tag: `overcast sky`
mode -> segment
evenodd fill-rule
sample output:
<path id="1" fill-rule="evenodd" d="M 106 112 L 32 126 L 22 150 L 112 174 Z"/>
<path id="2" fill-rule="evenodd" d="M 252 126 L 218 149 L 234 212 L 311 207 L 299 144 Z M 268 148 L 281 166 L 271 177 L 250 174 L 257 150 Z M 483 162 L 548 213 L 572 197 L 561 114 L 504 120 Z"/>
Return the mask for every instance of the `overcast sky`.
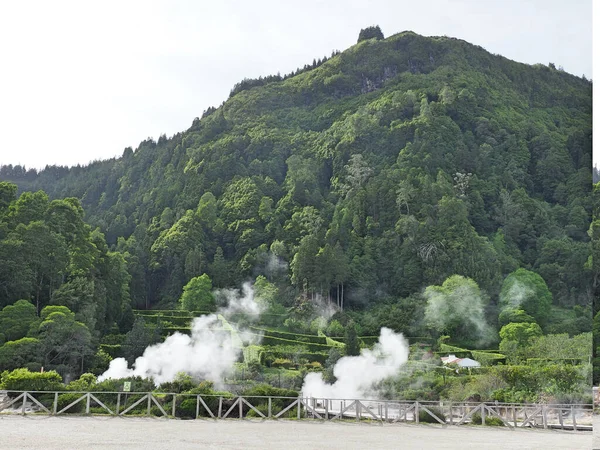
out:
<path id="1" fill-rule="evenodd" d="M 218 106 L 226 99 L 233 84 L 247 77 L 289 72 L 336 49 L 343 50 L 354 44 L 361 28 L 378 23 L 386 37 L 407 30 L 430 36 L 446 35 L 463 39 L 514 60 L 531 64 L 552 62 L 571 73 L 592 78 L 592 0 L 387 0 L 308 0 L 293 2 L 260 0 L 216 1 L 97 1 L 48 1 L 4 1 L 0 3 L 0 129 L 2 133 L 0 148 L 0 164 L 19 164 L 39 168 L 49 164 L 72 165 L 120 155 L 126 146 L 135 147 L 145 138 L 184 131 L 208 106 Z"/>

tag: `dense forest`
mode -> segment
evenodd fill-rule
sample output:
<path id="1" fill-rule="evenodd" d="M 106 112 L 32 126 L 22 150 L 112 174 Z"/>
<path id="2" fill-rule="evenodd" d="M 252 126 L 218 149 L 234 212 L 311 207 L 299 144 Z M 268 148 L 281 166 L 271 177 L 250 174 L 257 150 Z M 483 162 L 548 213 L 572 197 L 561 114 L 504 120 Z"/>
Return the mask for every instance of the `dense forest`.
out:
<path id="1" fill-rule="evenodd" d="M 133 329 L 133 310 L 176 310 L 185 288 L 201 278 L 213 288 L 239 287 L 244 281 L 260 279 L 274 288 L 272 314 L 290 314 L 286 329 L 309 333 L 311 325 L 302 314 L 307 305 L 321 300 L 335 306 L 337 325 L 352 323 L 360 335 L 371 336 L 383 325 L 411 336 L 428 336 L 434 340 L 447 333 L 454 345 L 496 348 L 501 340 L 519 341 L 506 326 L 515 333 L 574 336 L 592 331 L 592 306 L 599 269 L 592 257 L 591 82 L 556 69 L 554 64 L 530 66 L 512 61 L 461 40 L 405 32 L 388 37 L 363 30 L 357 44 L 287 75 L 241 81 L 222 105 L 208 110 L 183 133 L 142 141 L 137 149 L 126 148 L 121 157 L 75 167 L 48 166 L 39 171 L 11 165 L 0 167 L 0 288 L 0 338 L 25 352 L 40 345 L 39 360 L 26 362 L 31 366 L 66 364 L 79 373 L 105 363 L 108 355 L 97 350 L 99 343 L 116 344 L 105 336 L 124 336 Z M 482 316 L 494 329 L 485 343 L 463 323 L 441 324 L 423 319 L 431 295 L 453 295 L 458 283 L 477 291 L 482 300 Z M 128 344 L 132 358 L 157 336 L 137 331 L 143 345 Z M 67 329 L 80 335 L 61 351 L 53 347 Z M 23 366 L 3 362 L 0 346 L 0 370 Z M 505 344 L 506 353 L 521 354 Z"/>

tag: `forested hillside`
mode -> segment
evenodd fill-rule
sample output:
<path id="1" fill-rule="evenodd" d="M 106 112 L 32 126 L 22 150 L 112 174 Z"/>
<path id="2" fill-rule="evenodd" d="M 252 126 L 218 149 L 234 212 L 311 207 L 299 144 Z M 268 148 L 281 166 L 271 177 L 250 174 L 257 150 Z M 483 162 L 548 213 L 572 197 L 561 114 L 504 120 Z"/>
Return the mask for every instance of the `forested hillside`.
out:
<path id="1" fill-rule="evenodd" d="M 421 332 L 425 287 L 441 285 L 454 274 L 473 279 L 485 299 L 484 315 L 496 326 L 506 278 L 510 273 L 540 290 L 543 302 L 527 311 L 548 332 L 575 334 L 591 330 L 594 265 L 590 263 L 591 186 L 591 83 L 550 66 L 520 64 L 465 42 L 447 37 L 424 37 L 407 31 L 384 39 L 370 38 L 290 75 L 238 83 L 227 102 L 202 114 L 187 131 L 141 142 L 137 149 L 126 148 L 120 158 L 70 168 L 51 166 L 39 171 L 10 166 L 0 167 L 0 180 L 14 182 L 21 192 L 42 190 L 48 193 L 23 194 L 17 199 L 8 184 L 4 185 L 0 217 L 0 307 L 31 298 L 39 311 L 49 303 L 70 306 L 92 330 L 104 332 L 112 326 L 126 326 L 127 309 L 173 309 L 190 279 L 207 273 L 213 287 L 235 287 L 262 274 L 277 287 L 277 304 L 290 309 L 318 296 L 357 314 L 356 319 L 365 334 L 375 334 L 382 324 L 400 331 Z M 53 247 L 58 262 L 50 264 L 43 250 Z M 68 296 L 86 299 L 90 306 L 70 304 Z"/>

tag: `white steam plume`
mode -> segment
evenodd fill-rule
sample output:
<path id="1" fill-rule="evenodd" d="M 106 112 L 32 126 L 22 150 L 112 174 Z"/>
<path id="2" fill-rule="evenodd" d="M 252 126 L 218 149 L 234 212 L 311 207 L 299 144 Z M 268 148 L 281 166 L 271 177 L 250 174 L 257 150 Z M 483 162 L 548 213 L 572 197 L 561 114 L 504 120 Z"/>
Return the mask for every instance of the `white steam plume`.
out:
<path id="1" fill-rule="evenodd" d="M 425 311 L 425 321 L 431 326 L 441 331 L 452 326 L 461 326 L 468 329 L 470 337 L 482 344 L 490 342 L 493 338 L 493 332 L 486 320 L 484 300 L 478 287 L 473 281 L 459 276 L 453 276 L 446 281 L 442 287 L 437 286 L 429 287 L 425 290 L 424 295 L 427 300 Z"/>
<path id="2" fill-rule="evenodd" d="M 242 294 L 234 290 L 220 291 L 221 295 L 225 295 L 227 299 L 226 307 L 220 309 L 217 314 L 212 314 L 195 318 L 192 323 L 190 336 L 176 332 L 161 343 L 147 347 L 142 356 L 138 357 L 130 369 L 124 358 L 117 358 L 110 362 L 109 369 L 99 377 L 99 381 L 111 378 L 116 379 L 137 376 L 153 379 L 156 384 L 173 381 L 178 373 L 184 372 L 196 377 L 209 380 L 219 384 L 223 378 L 232 368 L 242 351 L 240 338 L 236 330 L 231 332 L 223 331 L 221 315 L 225 317 L 234 313 L 244 313 L 254 319 L 260 314 L 260 306 L 255 302 L 252 287 L 246 282 Z"/>
<path id="3" fill-rule="evenodd" d="M 534 290 L 527 286 L 517 280 L 515 280 L 511 286 L 506 294 L 501 296 L 501 302 L 503 306 L 502 310 L 515 309 L 521 308 L 523 302 L 535 294 Z"/>
<path id="4" fill-rule="evenodd" d="M 215 297 L 222 298 L 224 297 L 224 306 L 217 311 L 225 317 L 229 317 L 237 313 L 241 313 L 252 318 L 257 318 L 262 312 L 263 308 L 254 298 L 254 291 L 250 283 L 243 283 L 241 296 L 238 290 L 232 289 L 222 289 L 215 291 Z"/>
<path id="5" fill-rule="evenodd" d="M 302 389 L 302 395 L 306 397 L 336 399 L 372 399 L 377 396 L 374 388 L 377 383 L 397 374 L 402 365 L 407 362 L 409 353 L 409 344 L 402 334 L 398 334 L 387 328 L 381 328 L 379 340 L 372 349 L 362 349 L 360 356 L 345 356 L 336 363 L 333 372 L 338 381 L 332 384 L 326 383 L 323 379 L 321 373 L 312 372 L 305 377 Z"/>

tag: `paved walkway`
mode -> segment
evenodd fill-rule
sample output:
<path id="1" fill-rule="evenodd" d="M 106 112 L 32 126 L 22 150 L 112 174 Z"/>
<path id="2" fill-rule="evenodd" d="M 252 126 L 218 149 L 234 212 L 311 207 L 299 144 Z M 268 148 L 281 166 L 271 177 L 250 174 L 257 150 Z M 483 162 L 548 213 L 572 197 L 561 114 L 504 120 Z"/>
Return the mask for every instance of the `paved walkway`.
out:
<path id="1" fill-rule="evenodd" d="M 143 418 L 88 417 L 0 416 L 0 449 L 29 449 L 62 450 L 74 448 L 91 449 L 142 449 L 147 450 L 162 449 L 269 449 L 288 450 L 297 449 L 308 450 L 320 448 L 335 449 L 461 449 L 474 448 L 497 449 L 592 449 L 592 434 L 588 432 L 576 432 L 541 430 L 512 430 L 504 428 L 474 426 L 444 427 L 435 425 L 328 423 L 314 421 L 194 420 L 178 420 Z"/>

